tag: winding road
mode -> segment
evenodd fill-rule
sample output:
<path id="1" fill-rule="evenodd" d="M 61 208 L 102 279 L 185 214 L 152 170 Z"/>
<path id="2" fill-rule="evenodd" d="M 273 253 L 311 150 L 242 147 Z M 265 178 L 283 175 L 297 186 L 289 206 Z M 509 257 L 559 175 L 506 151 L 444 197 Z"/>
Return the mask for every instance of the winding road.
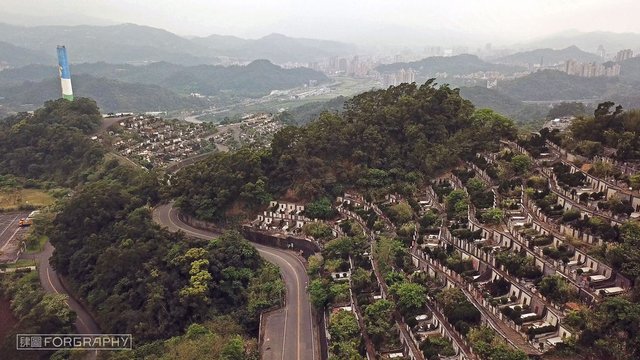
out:
<path id="1" fill-rule="evenodd" d="M 271 314 L 266 318 L 264 330 L 264 340 L 261 351 L 263 360 L 313 360 L 320 357 L 316 354 L 318 348 L 309 298 L 306 289 L 308 278 L 305 267 L 299 257 L 293 252 L 252 243 L 263 258 L 279 267 L 286 286 L 286 304 L 284 308 Z M 195 228 L 181 221 L 177 215 L 177 210 L 170 204 L 160 206 L 155 209 L 153 215 L 154 220 L 171 231 L 182 231 L 187 235 L 205 239 L 209 239 L 220 234 L 212 231 Z"/>
<path id="2" fill-rule="evenodd" d="M 67 296 L 66 302 L 69 306 L 77 315 L 75 325 L 78 334 L 101 334 L 100 328 L 87 309 L 76 300 L 67 290 L 63 285 L 58 275 L 51 265 L 49 260 L 55 248 L 47 241 L 42 252 L 35 254 L 23 254 L 20 258 L 27 259 L 35 259 L 38 263 L 39 278 L 45 292 L 55 294 L 62 294 Z M 97 359 L 97 350 L 87 352 L 86 359 Z"/>

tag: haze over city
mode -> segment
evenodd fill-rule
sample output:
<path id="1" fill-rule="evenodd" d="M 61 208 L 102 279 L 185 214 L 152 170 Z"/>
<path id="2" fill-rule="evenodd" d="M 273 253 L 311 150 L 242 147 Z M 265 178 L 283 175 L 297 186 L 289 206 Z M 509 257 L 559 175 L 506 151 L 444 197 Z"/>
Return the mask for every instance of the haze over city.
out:
<path id="1" fill-rule="evenodd" d="M 640 28 L 636 15 L 640 9 L 640 3 L 634 0 L 567 0 L 563 1 L 545 0 L 526 0 L 522 1 L 500 0 L 479 1 L 469 0 L 433 1 L 407 0 L 403 1 L 365 0 L 342 1 L 338 0 L 316 1 L 283 0 L 267 1 L 256 0 L 228 1 L 187 0 L 181 1 L 164 0 L 64 1 L 5 0 L 0 21 L 33 25 L 58 24 L 86 24 L 133 23 L 161 28 L 185 36 L 202 36 L 217 34 L 256 38 L 275 32 L 291 36 L 338 40 L 363 44 L 416 46 L 449 44 L 470 46 L 491 43 L 498 45 L 515 44 L 569 30 L 584 31 L 639 32 Z"/>

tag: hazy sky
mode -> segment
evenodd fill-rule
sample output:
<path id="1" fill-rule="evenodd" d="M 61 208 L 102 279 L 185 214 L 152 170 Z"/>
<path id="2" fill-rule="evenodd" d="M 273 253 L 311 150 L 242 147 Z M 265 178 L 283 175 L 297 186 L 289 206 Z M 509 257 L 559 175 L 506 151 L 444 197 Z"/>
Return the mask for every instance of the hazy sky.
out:
<path id="1" fill-rule="evenodd" d="M 3 12 L 49 18 L 50 22 L 60 23 L 60 16 L 69 15 L 75 25 L 82 21 L 81 14 L 91 20 L 99 18 L 117 22 L 129 22 L 163 28 L 182 35 L 206 35 L 214 33 L 256 38 L 276 31 L 291 36 L 334 39 L 356 42 L 372 42 L 372 38 L 401 43 L 426 33 L 439 35 L 443 31 L 453 38 L 474 37 L 474 40 L 498 43 L 518 42 L 570 29 L 585 31 L 602 30 L 618 32 L 640 32 L 640 0 L 383 0 L 126 0 L 2 0 Z"/>

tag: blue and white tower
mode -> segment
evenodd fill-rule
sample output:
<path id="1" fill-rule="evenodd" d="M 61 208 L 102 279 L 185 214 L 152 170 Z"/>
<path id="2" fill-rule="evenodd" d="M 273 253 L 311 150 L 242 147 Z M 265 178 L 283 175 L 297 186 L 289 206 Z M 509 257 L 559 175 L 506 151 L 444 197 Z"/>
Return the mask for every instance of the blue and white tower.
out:
<path id="1" fill-rule="evenodd" d="M 65 46 L 57 46 L 57 50 L 60 80 L 61 80 L 62 96 L 65 99 L 70 101 L 74 99 L 71 81 L 67 54 Z"/>

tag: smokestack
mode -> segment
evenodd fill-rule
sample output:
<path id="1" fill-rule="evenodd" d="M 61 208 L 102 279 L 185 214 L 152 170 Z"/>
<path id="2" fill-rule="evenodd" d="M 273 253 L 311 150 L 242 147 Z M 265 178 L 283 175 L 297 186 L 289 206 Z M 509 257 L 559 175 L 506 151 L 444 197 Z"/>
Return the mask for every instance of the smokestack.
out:
<path id="1" fill-rule="evenodd" d="M 62 96 L 64 99 L 72 101 L 74 99 L 72 87 L 68 62 L 67 54 L 65 46 L 57 46 L 57 51 L 59 66 L 59 71 L 61 83 L 62 92 Z"/>

